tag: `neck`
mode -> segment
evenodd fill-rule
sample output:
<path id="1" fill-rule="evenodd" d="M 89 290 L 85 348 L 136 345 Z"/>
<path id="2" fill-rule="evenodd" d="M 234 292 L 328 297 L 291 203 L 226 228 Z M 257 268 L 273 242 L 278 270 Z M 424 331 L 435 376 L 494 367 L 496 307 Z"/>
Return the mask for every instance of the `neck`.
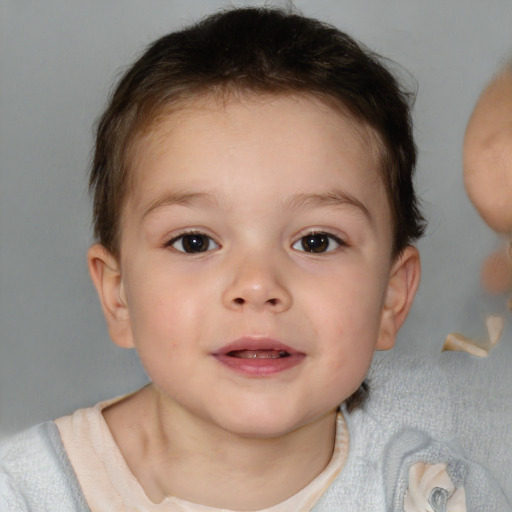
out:
<path id="1" fill-rule="evenodd" d="M 331 457 L 334 444 L 336 421 L 336 410 L 331 411 L 320 418 L 293 431 L 277 437 L 256 438 L 243 436 L 212 426 L 172 404 L 156 390 L 150 386 L 105 411 L 104 416 L 129 467 L 151 500 L 157 504 L 168 494 L 184 500 L 220 508 L 236 510 L 258 510 L 269 507 L 283 501 L 298 492 L 317 476 L 327 465 Z M 131 418 L 132 428 L 127 429 L 126 418 Z"/>

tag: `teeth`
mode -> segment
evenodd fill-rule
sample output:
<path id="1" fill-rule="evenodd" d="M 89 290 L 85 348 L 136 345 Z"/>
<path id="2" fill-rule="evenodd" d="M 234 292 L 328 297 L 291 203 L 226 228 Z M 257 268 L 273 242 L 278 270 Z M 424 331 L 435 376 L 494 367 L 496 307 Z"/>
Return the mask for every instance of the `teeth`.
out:
<path id="1" fill-rule="evenodd" d="M 284 351 L 273 350 L 273 349 L 268 350 L 264 349 L 258 350 L 247 350 L 231 351 L 228 355 L 232 357 L 252 359 L 275 359 L 289 356 L 288 352 Z"/>

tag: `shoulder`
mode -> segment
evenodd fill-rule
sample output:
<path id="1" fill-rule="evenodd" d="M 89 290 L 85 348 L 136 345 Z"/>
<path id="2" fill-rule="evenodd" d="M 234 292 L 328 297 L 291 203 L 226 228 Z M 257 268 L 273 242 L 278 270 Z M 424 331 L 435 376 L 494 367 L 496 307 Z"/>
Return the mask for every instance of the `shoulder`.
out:
<path id="1" fill-rule="evenodd" d="M 0 511 L 19 512 L 41 510 L 64 511 L 88 511 L 83 499 L 78 482 L 68 459 L 60 438 L 59 432 L 54 422 L 46 422 L 28 429 L 12 437 L 0 441 Z"/>

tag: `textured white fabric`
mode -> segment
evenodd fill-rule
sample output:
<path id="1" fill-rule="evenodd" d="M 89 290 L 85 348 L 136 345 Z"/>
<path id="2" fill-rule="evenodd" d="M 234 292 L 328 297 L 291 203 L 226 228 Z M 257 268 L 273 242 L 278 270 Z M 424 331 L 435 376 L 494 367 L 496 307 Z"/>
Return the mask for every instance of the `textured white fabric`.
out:
<path id="1" fill-rule="evenodd" d="M 58 430 L 54 422 L 47 422 L 31 428 L 19 434 L 8 440 L 3 440 L 0 444 L 0 512 L 87 512 L 88 508 L 81 492 L 78 482 L 61 443 Z"/>
<path id="2" fill-rule="evenodd" d="M 340 511 L 347 512 L 373 511 L 404 512 L 404 502 L 408 484 L 409 468 L 416 463 L 445 464 L 450 478 L 456 488 L 464 487 L 468 512 L 511 512 L 512 482 L 509 465 L 496 464 L 495 450 L 503 450 L 499 460 L 508 461 L 512 455 L 512 409 L 509 405 L 512 398 L 512 389 L 505 394 L 484 397 L 492 388 L 492 382 L 497 376 L 488 370 L 496 365 L 490 360 L 477 360 L 467 354 L 451 353 L 426 362 L 417 357 L 396 352 L 376 361 L 370 376 L 371 397 L 364 408 L 345 416 L 349 432 L 350 450 L 344 469 L 314 508 L 314 512 Z M 498 474 L 508 469 L 507 485 L 503 487 L 491 472 Z M 486 458 L 480 451 L 483 445 L 489 450 Z"/>

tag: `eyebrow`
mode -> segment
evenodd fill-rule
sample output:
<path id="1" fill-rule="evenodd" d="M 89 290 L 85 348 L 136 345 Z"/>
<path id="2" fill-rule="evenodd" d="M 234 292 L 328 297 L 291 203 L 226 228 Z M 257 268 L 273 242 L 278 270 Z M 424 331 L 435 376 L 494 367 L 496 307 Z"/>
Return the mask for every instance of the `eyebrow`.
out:
<path id="1" fill-rule="evenodd" d="M 371 221 L 372 217 L 366 206 L 359 200 L 350 194 L 343 191 L 330 191 L 332 192 L 318 193 L 303 193 L 295 195 L 287 202 L 287 206 L 293 209 L 299 209 L 314 206 L 348 206 L 356 209 Z"/>
<path id="2" fill-rule="evenodd" d="M 309 207 L 329 207 L 327 206 L 344 207 L 349 206 L 357 210 L 371 221 L 373 221 L 369 211 L 363 203 L 353 196 L 343 191 L 333 191 L 322 193 L 301 193 L 293 196 L 285 202 L 285 207 L 292 209 L 297 210 Z M 218 198 L 213 194 L 202 192 L 177 191 L 164 194 L 149 205 L 142 216 L 145 217 L 156 210 L 163 207 L 176 205 L 189 206 L 199 204 L 203 204 L 218 207 L 219 203 Z"/>
<path id="3" fill-rule="evenodd" d="M 214 195 L 208 193 L 180 191 L 176 191 L 165 194 L 153 201 L 145 211 L 142 217 L 145 217 L 156 210 L 163 207 L 176 205 L 189 206 L 200 203 L 211 205 L 217 205 L 218 201 Z"/>

